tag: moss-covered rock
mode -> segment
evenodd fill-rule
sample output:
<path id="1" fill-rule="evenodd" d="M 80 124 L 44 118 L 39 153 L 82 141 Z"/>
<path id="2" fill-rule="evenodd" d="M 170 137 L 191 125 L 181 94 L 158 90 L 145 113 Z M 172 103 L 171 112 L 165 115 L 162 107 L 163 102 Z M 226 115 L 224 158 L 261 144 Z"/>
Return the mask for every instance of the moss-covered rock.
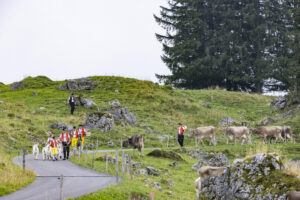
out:
<path id="1" fill-rule="evenodd" d="M 156 149 L 158 150 L 154 150 L 146 155 L 150 156 L 164 158 L 166 158 L 179 161 L 184 161 L 181 156 L 176 153 L 171 151 L 166 151 L 160 150 Z"/>

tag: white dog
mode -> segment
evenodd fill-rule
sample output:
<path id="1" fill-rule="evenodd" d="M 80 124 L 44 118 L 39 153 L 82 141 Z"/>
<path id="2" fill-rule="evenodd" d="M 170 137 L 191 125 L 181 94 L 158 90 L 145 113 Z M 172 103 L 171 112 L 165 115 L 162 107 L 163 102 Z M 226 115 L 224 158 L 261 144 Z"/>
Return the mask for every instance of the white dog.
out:
<path id="1" fill-rule="evenodd" d="M 45 147 L 44 146 L 42 150 L 43 160 L 47 159 L 50 160 L 52 155 L 52 149 L 50 145 L 51 144 L 47 144 Z"/>
<path id="2" fill-rule="evenodd" d="M 39 154 L 39 149 L 38 145 L 40 144 L 35 144 L 34 143 L 32 152 L 34 156 L 35 161 L 36 160 L 40 159 L 38 158 Z"/>

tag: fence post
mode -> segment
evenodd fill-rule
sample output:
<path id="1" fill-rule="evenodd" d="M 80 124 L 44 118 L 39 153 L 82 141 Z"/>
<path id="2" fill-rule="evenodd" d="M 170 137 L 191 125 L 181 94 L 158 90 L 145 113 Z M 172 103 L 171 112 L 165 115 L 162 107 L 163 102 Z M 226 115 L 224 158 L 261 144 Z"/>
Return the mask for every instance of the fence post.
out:
<path id="1" fill-rule="evenodd" d="M 122 138 L 120 138 L 120 149 L 122 149 Z"/>
<path id="2" fill-rule="evenodd" d="M 98 150 L 98 140 L 97 138 L 96 145 L 96 150 Z"/>
<path id="3" fill-rule="evenodd" d="M 106 152 L 106 172 L 108 172 L 108 152 Z"/>
<path id="4" fill-rule="evenodd" d="M 74 161 L 75 159 L 76 153 L 76 149 L 74 147 L 73 153 Z"/>
<path id="5" fill-rule="evenodd" d="M 92 166 L 93 169 L 94 167 L 94 157 L 95 151 L 93 151 Z"/>
<path id="6" fill-rule="evenodd" d="M 85 149 L 85 165 L 87 162 L 87 146 Z"/>
<path id="7" fill-rule="evenodd" d="M 132 170 L 131 157 L 132 156 L 128 155 L 129 169 L 130 177 L 132 181 L 133 179 L 133 174 Z"/>
<path id="8" fill-rule="evenodd" d="M 126 173 L 125 172 L 125 166 L 126 162 L 125 159 L 125 155 L 123 151 L 122 154 L 122 174 Z"/>
<path id="9" fill-rule="evenodd" d="M 60 178 L 60 200 L 63 200 L 63 175 L 61 175 Z"/>
<path id="10" fill-rule="evenodd" d="M 25 172 L 25 161 L 26 151 L 23 147 L 23 172 Z"/>
<path id="11" fill-rule="evenodd" d="M 169 134 L 167 137 L 167 149 L 169 145 Z"/>
<path id="12" fill-rule="evenodd" d="M 118 163 L 118 150 L 116 150 L 116 183 L 118 187 L 119 185 L 119 176 Z"/>

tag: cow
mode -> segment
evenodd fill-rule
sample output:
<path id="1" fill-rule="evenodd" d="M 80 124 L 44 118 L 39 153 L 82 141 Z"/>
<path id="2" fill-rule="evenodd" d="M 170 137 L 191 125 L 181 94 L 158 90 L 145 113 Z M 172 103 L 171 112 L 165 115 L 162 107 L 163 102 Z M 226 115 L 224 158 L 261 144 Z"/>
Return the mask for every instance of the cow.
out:
<path id="1" fill-rule="evenodd" d="M 137 148 L 139 152 L 140 155 L 142 155 L 144 150 L 144 137 L 141 135 L 135 135 L 131 137 L 127 140 L 123 141 L 122 146 L 124 147 L 128 147 L 129 145 L 133 147 L 135 149 Z"/>
<path id="2" fill-rule="evenodd" d="M 282 128 L 279 126 L 261 126 L 263 127 L 255 128 L 252 131 L 253 134 L 258 134 L 262 139 L 262 143 L 265 144 L 266 138 L 269 137 L 275 137 L 275 144 L 279 138 L 280 139 L 283 141 L 284 141 L 284 138 L 281 136 L 282 132 Z"/>
<path id="3" fill-rule="evenodd" d="M 34 144 L 33 147 L 33 151 L 32 152 L 35 160 L 36 160 L 40 159 L 38 158 L 39 154 L 39 149 L 38 145 L 40 144 Z"/>
<path id="4" fill-rule="evenodd" d="M 210 146 L 212 143 L 215 147 L 216 143 L 215 132 L 215 127 L 211 126 L 206 126 L 208 127 L 199 127 L 195 129 L 189 129 L 188 137 L 195 136 L 196 140 L 196 147 L 197 145 L 198 147 L 199 139 L 204 147 L 204 145 L 203 138 L 210 138 Z"/>
<path id="5" fill-rule="evenodd" d="M 223 134 L 227 136 L 227 145 L 229 142 L 229 140 L 234 139 L 234 143 L 236 146 L 236 138 L 242 138 L 242 144 L 241 142 L 242 146 L 247 138 L 248 139 L 248 143 L 251 144 L 251 134 L 250 136 L 248 127 L 242 126 L 238 127 L 228 127 L 223 129 Z"/>
<path id="6" fill-rule="evenodd" d="M 218 175 L 223 173 L 226 168 L 227 167 L 218 167 L 206 166 L 202 166 L 198 171 L 200 177 L 195 180 L 195 186 L 197 198 L 201 197 L 200 196 L 201 190 L 201 181 L 209 177 L 213 177 L 218 176 Z"/>
<path id="7" fill-rule="evenodd" d="M 286 200 L 300 200 L 300 192 L 296 191 L 288 191 L 286 194 Z"/>

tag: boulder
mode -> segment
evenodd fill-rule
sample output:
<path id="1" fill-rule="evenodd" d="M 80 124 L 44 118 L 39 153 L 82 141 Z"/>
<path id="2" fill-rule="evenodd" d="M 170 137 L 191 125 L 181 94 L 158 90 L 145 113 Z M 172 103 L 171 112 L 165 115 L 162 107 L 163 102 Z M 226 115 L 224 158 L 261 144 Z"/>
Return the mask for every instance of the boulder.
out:
<path id="1" fill-rule="evenodd" d="M 276 109 L 281 109 L 281 110 L 285 108 L 287 104 L 287 99 L 284 97 L 277 97 L 279 98 L 275 98 L 271 103 L 271 107 L 272 106 Z"/>
<path id="2" fill-rule="evenodd" d="M 128 108 L 124 107 L 114 107 L 112 108 L 105 109 L 105 113 L 106 112 L 110 113 L 113 117 L 115 121 L 125 121 L 127 124 L 132 125 L 137 125 L 136 118 L 133 114 L 128 111 Z"/>
<path id="3" fill-rule="evenodd" d="M 24 87 L 22 81 L 18 82 L 16 82 L 11 84 L 10 89 L 11 91 L 19 89 L 24 89 Z"/>
<path id="4" fill-rule="evenodd" d="M 157 150 L 154 150 L 151 152 L 147 154 L 147 156 L 158 157 L 162 158 L 166 158 L 179 161 L 184 161 L 181 156 L 176 153 L 171 151 L 167 151 L 161 150 L 155 149 Z"/>
<path id="5" fill-rule="evenodd" d="M 152 185 L 152 187 L 156 188 L 161 191 L 162 191 L 161 185 L 157 182 L 154 182 Z"/>
<path id="6" fill-rule="evenodd" d="M 81 105 L 85 107 L 86 108 L 91 109 L 89 108 L 97 107 L 97 104 L 93 101 L 91 99 L 85 98 L 80 98 L 80 100 L 79 100 Z"/>
<path id="7" fill-rule="evenodd" d="M 200 160 L 192 166 L 192 169 L 197 170 L 201 167 L 204 166 L 213 166 L 218 167 L 225 166 L 229 165 L 229 161 L 227 157 L 222 153 L 214 153 L 212 152 L 208 153 L 201 150 L 198 150 L 194 152 L 190 152 L 190 156 L 196 158 Z"/>
<path id="8" fill-rule="evenodd" d="M 219 126 L 228 126 L 235 125 L 239 125 L 242 124 L 238 121 L 233 119 L 234 118 L 228 117 L 224 117 L 226 118 L 221 119 L 219 123 Z"/>
<path id="9" fill-rule="evenodd" d="M 270 124 L 275 123 L 275 119 L 274 121 L 272 118 L 269 118 L 265 119 L 262 123 L 263 125 L 267 125 Z"/>
<path id="10" fill-rule="evenodd" d="M 71 125 L 68 125 L 64 123 L 60 122 L 57 122 L 52 124 L 48 127 L 54 129 L 63 130 L 64 127 L 67 131 L 71 132 L 73 128 Z"/>
<path id="11" fill-rule="evenodd" d="M 145 169 L 141 169 L 135 172 L 137 175 L 148 175 L 148 171 Z"/>
<path id="12" fill-rule="evenodd" d="M 210 102 L 206 102 L 205 104 L 204 102 L 204 106 L 207 108 L 212 108 L 211 103 Z"/>
<path id="13" fill-rule="evenodd" d="M 112 147 L 116 145 L 115 144 L 111 139 L 107 144 Z"/>
<path id="14" fill-rule="evenodd" d="M 45 110 L 47 108 L 43 107 L 39 107 L 40 110 Z"/>
<path id="15" fill-rule="evenodd" d="M 134 168 L 141 168 L 142 167 L 142 163 L 136 162 L 137 163 L 133 163 L 132 166 Z"/>
<path id="16" fill-rule="evenodd" d="M 35 92 L 32 92 L 32 96 L 37 96 L 37 92 L 33 91 Z"/>
<path id="17" fill-rule="evenodd" d="M 147 178 L 144 180 L 146 183 L 150 182 L 150 180 L 151 179 Z"/>
<path id="18" fill-rule="evenodd" d="M 106 113 L 96 112 L 98 113 L 93 113 L 88 116 L 85 123 L 82 125 L 86 128 L 90 129 L 94 129 L 99 130 L 103 132 L 108 132 L 112 130 L 113 130 L 114 126 L 114 119 L 111 114 L 107 113 Z"/>
<path id="19" fill-rule="evenodd" d="M 122 107 L 118 99 L 116 99 L 107 103 L 113 107 Z"/>
<path id="20" fill-rule="evenodd" d="M 280 157 L 275 154 L 257 154 L 251 158 L 247 158 L 242 161 L 238 162 L 232 166 L 225 169 L 224 173 L 219 175 L 215 177 L 209 177 L 203 180 L 201 184 L 202 189 L 201 194 L 201 198 L 208 199 L 253 199 L 261 199 L 259 200 L 268 199 L 285 199 L 284 185 L 283 184 L 277 187 L 281 180 L 274 179 L 269 175 L 277 170 L 283 169 L 282 161 L 281 161 Z M 273 192 L 273 188 L 280 188 L 280 192 Z"/>
<path id="21" fill-rule="evenodd" d="M 73 91 L 84 90 L 93 90 L 98 84 L 98 82 L 87 78 L 80 78 L 82 79 L 70 80 L 66 81 L 66 83 L 63 87 L 63 85 L 61 85 L 57 88 L 60 90 L 69 90 Z"/>
<path id="22" fill-rule="evenodd" d="M 1 100 L 0 99 L 0 104 L 3 104 L 5 102 Z"/>
<path id="23" fill-rule="evenodd" d="M 174 187 L 174 182 L 172 180 L 168 180 L 168 185 L 172 187 Z"/>
<path id="24" fill-rule="evenodd" d="M 147 170 L 147 174 L 150 175 L 156 176 L 160 176 L 160 174 L 156 172 L 158 171 L 158 170 L 150 166 L 149 166 L 145 169 Z"/>
<path id="25" fill-rule="evenodd" d="M 174 163 L 169 164 L 169 166 L 177 168 L 179 167 L 179 164 L 176 162 L 172 162 Z"/>

